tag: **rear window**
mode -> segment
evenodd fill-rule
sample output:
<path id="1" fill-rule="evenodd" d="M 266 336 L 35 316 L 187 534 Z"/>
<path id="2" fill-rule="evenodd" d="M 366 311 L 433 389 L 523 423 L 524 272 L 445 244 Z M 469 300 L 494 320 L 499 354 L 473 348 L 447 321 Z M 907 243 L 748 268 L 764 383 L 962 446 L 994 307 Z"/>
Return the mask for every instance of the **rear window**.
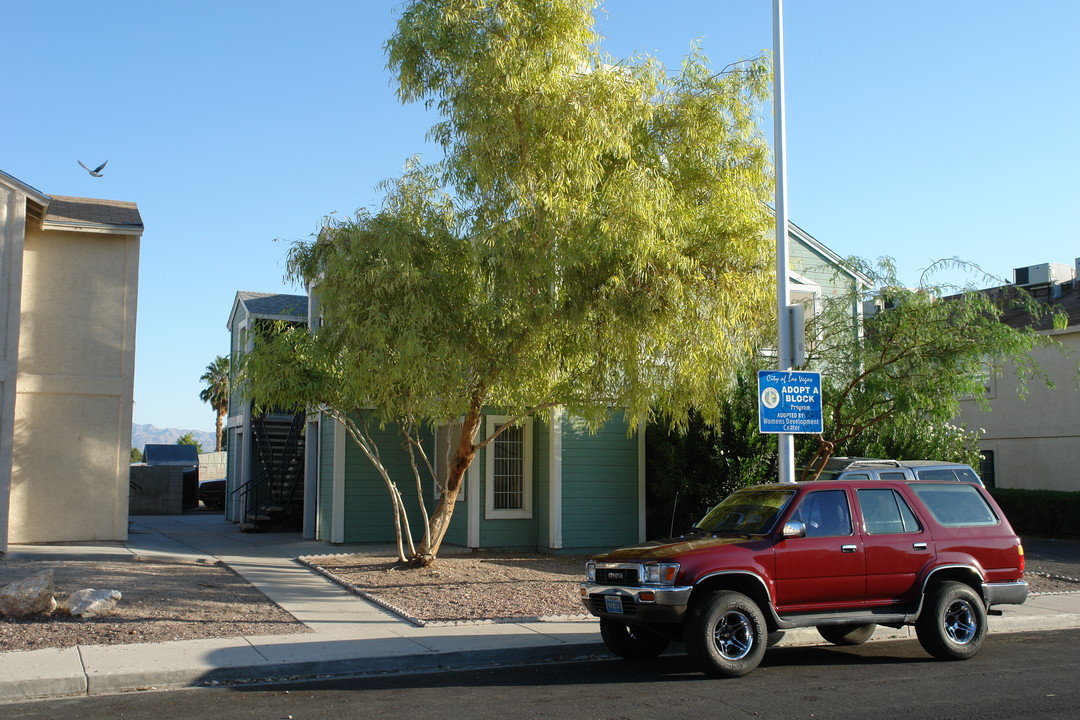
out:
<path id="1" fill-rule="evenodd" d="M 998 519 L 989 505 L 974 486 L 964 483 L 954 483 L 913 484 L 912 488 L 938 522 L 944 527 L 962 527 L 993 526 L 998 524 Z"/>

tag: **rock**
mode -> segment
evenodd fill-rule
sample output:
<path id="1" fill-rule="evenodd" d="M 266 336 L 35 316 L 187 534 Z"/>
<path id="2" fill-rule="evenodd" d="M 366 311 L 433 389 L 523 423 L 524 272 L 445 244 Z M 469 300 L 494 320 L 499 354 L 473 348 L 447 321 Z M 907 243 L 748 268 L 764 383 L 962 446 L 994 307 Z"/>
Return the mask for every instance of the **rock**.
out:
<path id="1" fill-rule="evenodd" d="M 122 596 L 121 592 L 116 590 L 99 590 L 91 588 L 75 591 L 62 603 L 62 609 L 71 615 L 89 618 L 110 614 Z"/>
<path id="2" fill-rule="evenodd" d="M 54 596 L 54 589 L 53 570 L 41 571 L 21 580 L 16 581 L 0 588 L 0 615 L 8 617 L 19 617 L 36 613 L 50 614 L 57 606 Z"/>

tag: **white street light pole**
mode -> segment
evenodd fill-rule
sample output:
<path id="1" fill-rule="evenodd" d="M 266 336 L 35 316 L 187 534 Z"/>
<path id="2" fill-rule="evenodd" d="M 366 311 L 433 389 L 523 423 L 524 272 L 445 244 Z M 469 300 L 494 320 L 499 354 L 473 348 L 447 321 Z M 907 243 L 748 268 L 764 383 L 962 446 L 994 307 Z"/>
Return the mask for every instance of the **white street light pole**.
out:
<path id="1" fill-rule="evenodd" d="M 788 310 L 789 301 L 788 250 L 787 236 L 788 214 L 785 186 L 786 178 L 784 95 L 783 30 L 782 0 L 773 0 L 773 42 L 774 74 L 773 89 L 775 177 L 776 261 L 778 338 L 778 370 L 782 372 L 789 371 L 793 368 L 793 348 L 790 316 Z M 794 453 L 794 436 L 790 433 L 779 433 L 778 437 L 779 467 L 779 481 L 785 483 L 795 482 Z"/>

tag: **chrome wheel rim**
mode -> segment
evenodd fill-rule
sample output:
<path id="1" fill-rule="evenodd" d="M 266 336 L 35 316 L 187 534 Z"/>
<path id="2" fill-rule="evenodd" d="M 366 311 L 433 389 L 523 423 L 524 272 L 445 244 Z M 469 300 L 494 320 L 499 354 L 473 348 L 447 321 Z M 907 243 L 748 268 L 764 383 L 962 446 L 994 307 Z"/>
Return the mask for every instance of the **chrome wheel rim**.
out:
<path id="1" fill-rule="evenodd" d="M 978 626 L 975 612 L 970 603 L 963 600 L 956 600 L 946 608 L 943 619 L 945 631 L 951 641 L 957 644 L 962 645 L 969 643 L 975 637 Z"/>
<path id="2" fill-rule="evenodd" d="M 723 615 L 713 629 L 713 641 L 720 655 L 727 660 L 740 660 L 748 656 L 753 648 L 754 636 L 753 625 L 747 615 L 741 612 L 732 610 Z"/>

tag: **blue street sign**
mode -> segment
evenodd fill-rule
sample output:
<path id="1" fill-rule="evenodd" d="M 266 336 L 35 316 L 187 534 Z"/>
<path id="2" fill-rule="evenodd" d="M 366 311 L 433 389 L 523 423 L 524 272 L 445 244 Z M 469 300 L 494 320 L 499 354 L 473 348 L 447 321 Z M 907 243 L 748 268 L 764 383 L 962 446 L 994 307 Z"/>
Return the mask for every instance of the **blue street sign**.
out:
<path id="1" fill-rule="evenodd" d="M 821 373 L 798 371 L 758 371 L 759 431 L 763 433 L 790 433 L 815 434 L 823 432 L 821 384 Z"/>

